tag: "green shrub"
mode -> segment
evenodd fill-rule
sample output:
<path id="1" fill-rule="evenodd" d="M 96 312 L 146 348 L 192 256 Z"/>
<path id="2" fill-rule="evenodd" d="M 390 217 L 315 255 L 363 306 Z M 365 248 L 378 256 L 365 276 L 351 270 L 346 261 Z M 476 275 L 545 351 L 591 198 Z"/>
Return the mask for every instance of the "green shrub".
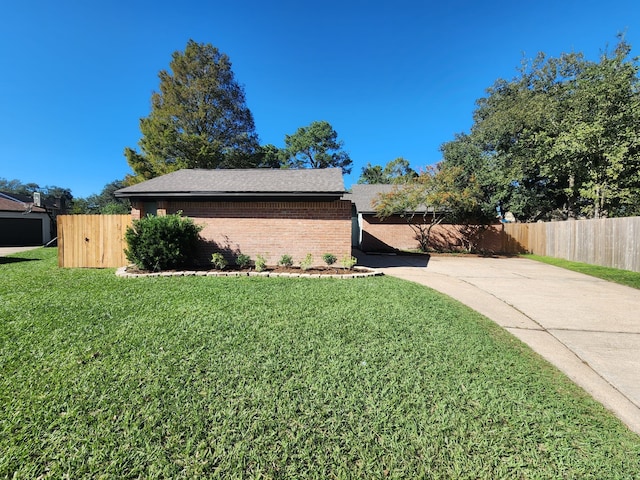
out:
<path id="1" fill-rule="evenodd" d="M 337 257 L 334 255 L 330 253 L 325 253 L 322 258 L 323 258 L 323 261 L 329 266 L 333 265 L 337 260 Z"/>
<path id="2" fill-rule="evenodd" d="M 211 262 L 214 268 L 218 270 L 223 270 L 228 264 L 227 260 L 225 258 L 221 253 L 217 252 L 212 254 Z"/>
<path id="3" fill-rule="evenodd" d="M 278 264 L 284 267 L 291 267 L 293 264 L 293 258 L 290 256 L 292 255 L 284 254 L 279 261 Z"/>
<path id="4" fill-rule="evenodd" d="M 156 271 L 185 267 L 193 257 L 199 238 L 199 233 L 203 227 L 194 224 L 191 219 L 183 217 L 179 214 L 162 216 L 148 216 L 133 222 L 132 226 L 127 228 L 125 235 L 128 247 L 125 251 L 126 258 L 140 269 Z"/>
<path id="5" fill-rule="evenodd" d="M 357 263 L 357 259 L 354 257 L 350 255 L 345 255 L 340 261 L 341 267 L 347 270 L 351 269 Z"/>
<path id="6" fill-rule="evenodd" d="M 266 270 L 266 258 L 262 255 L 258 254 L 256 257 L 255 266 L 256 271 L 259 272 Z"/>
<path id="7" fill-rule="evenodd" d="M 246 268 L 250 266 L 251 262 L 251 260 L 250 256 L 243 254 L 238 254 L 235 261 L 236 265 L 241 268 Z"/>
<path id="8" fill-rule="evenodd" d="M 300 268 L 303 270 L 309 270 L 312 266 L 313 262 L 313 258 L 312 254 L 308 253 L 305 257 L 305 259 L 300 262 Z"/>

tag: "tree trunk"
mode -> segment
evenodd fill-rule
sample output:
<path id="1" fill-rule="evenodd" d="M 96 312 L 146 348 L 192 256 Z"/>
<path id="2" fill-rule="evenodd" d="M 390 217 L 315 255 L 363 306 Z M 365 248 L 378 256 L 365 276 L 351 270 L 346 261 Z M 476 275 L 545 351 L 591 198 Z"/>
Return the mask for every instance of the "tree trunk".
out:
<path id="1" fill-rule="evenodd" d="M 574 203 L 575 189 L 575 174 L 571 173 L 568 180 L 569 194 L 567 200 L 567 217 L 571 219 L 575 219 L 576 215 Z"/>

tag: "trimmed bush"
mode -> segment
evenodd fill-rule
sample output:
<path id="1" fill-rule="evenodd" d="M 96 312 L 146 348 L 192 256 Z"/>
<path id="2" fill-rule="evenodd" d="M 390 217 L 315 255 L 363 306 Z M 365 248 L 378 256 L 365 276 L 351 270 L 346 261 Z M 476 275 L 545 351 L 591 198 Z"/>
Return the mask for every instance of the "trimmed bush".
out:
<path id="1" fill-rule="evenodd" d="M 329 266 L 333 265 L 337 260 L 337 257 L 334 255 L 330 253 L 324 253 L 322 257 L 324 262 Z"/>
<path id="2" fill-rule="evenodd" d="M 257 272 L 261 272 L 266 270 L 266 261 L 267 263 L 266 257 L 260 254 L 259 253 L 256 257 L 255 264 L 255 268 Z"/>
<path id="3" fill-rule="evenodd" d="M 303 270 L 308 270 L 312 267 L 313 263 L 313 257 L 311 253 L 308 253 L 305 257 L 300 263 L 300 268 Z"/>
<path id="4" fill-rule="evenodd" d="M 356 264 L 357 262 L 357 258 L 350 255 L 345 255 L 340 261 L 340 265 L 341 265 L 343 269 L 348 270 L 352 269 Z"/>
<path id="5" fill-rule="evenodd" d="M 278 263 L 278 264 L 284 267 L 291 267 L 293 264 L 293 259 L 291 255 L 285 254 L 284 253 Z"/>
<path id="6" fill-rule="evenodd" d="M 212 254 L 211 262 L 214 268 L 218 270 L 224 270 L 228 264 L 227 260 L 225 258 L 221 253 L 217 252 Z"/>
<path id="7" fill-rule="evenodd" d="M 199 233 L 203 227 L 194 224 L 191 219 L 183 217 L 179 214 L 162 216 L 148 216 L 134 221 L 132 226 L 127 228 L 125 236 L 128 246 L 125 252 L 127 259 L 139 268 L 144 270 L 157 271 L 180 268 L 186 266 L 193 257 L 199 238 Z"/>
<path id="8" fill-rule="evenodd" d="M 236 258 L 235 262 L 238 267 L 243 268 L 249 267 L 251 263 L 251 257 L 245 254 L 238 254 Z"/>

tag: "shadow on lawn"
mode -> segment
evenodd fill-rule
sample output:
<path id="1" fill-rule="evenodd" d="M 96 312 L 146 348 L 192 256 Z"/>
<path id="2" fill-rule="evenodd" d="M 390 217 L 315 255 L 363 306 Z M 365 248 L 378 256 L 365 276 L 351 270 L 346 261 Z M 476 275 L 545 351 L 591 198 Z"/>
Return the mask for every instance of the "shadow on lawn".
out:
<path id="1" fill-rule="evenodd" d="M 39 259 L 30 258 L 10 257 L 0 257 L 0 265 L 3 264 L 7 264 L 23 262 L 34 261 L 38 261 Z"/>

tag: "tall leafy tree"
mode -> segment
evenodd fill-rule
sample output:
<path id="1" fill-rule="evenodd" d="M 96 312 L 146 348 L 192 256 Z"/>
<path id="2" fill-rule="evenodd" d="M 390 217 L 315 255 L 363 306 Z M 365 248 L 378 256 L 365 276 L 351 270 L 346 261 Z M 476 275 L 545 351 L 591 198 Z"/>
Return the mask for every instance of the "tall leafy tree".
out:
<path id="1" fill-rule="evenodd" d="M 605 52 L 597 63 L 588 63 L 576 78 L 572 87 L 572 95 L 567 99 L 561 124 L 562 128 L 552 143 L 550 151 L 552 173 L 560 172 L 565 165 L 575 165 L 572 173 L 575 177 L 571 193 L 580 199 L 580 213 L 595 218 L 628 213 L 640 191 L 640 84 L 637 76 L 638 68 L 636 64 L 627 60 L 630 52 L 630 46 L 622 41 L 611 54 Z"/>
<path id="2" fill-rule="evenodd" d="M 640 95 L 637 61 L 630 57 L 630 46 L 621 39 L 613 52 L 604 52 L 597 62 L 588 61 L 579 53 L 564 54 L 557 58 L 548 58 L 542 53 L 534 61 L 524 63 L 517 77 L 509 81 L 501 79 L 487 90 L 487 96 L 478 100 L 471 132 L 443 145 L 444 167 L 461 164 L 466 172 L 475 174 L 483 189 L 485 201 L 511 211 L 521 220 L 528 221 L 571 218 L 579 216 L 596 217 L 638 214 L 640 139 Z M 465 151 L 474 155 L 465 159 Z"/>
<path id="3" fill-rule="evenodd" d="M 362 173 L 358 180 L 357 184 L 389 184 L 405 182 L 414 178 L 418 175 L 411 167 L 409 161 L 400 157 L 389 162 L 383 167 L 379 165 L 372 165 L 369 163 L 362 169 Z"/>
<path id="4" fill-rule="evenodd" d="M 235 79 L 228 56 L 210 44 L 202 44 L 189 40 L 183 53 L 179 51 L 173 53 L 169 70 L 159 71 L 160 91 L 152 94 L 150 115 L 139 120 L 142 137 L 139 142 L 140 152 L 127 147 L 124 153 L 135 175 L 127 178 L 127 183 L 134 183 L 183 168 L 240 168 L 257 166 L 261 160 L 257 154 L 258 140 L 252 114 L 246 105 L 244 89 Z"/>
<path id="5" fill-rule="evenodd" d="M 343 148 L 344 142 L 338 139 L 338 134 L 327 121 L 314 121 L 309 126 L 299 128 L 293 135 L 285 135 L 285 147 L 282 151 L 285 167 L 292 168 L 321 168 L 340 167 L 346 175 L 351 172 L 352 161 L 349 155 Z"/>
<path id="6" fill-rule="evenodd" d="M 558 207 L 556 199 L 560 186 L 542 172 L 544 161 L 541 157 L 546 136 L 555 136 L 557 129 L 557 118 L 562 116 L 560 108 L 565 82 L 573 77 L 584 61 L 580 55 L 564 55 L 559 59 L 548 59 L 542 53 L 532 62 L 523 64 L 519 76 L 510 81 L 499 79 L 487 90 L 488 96 L 477 101 L 478 108 L 474 113 L 474 124 L 470 135 L 472 142 L 480 148 L 485 166 L 484 170 L 493 169 L 499 174 L 492 179 L 495 193 L 492 199 L 517 215 L 520 219 L 533 220 L 543 218 Z"/>
<path id="7" fill-rule="evenodd" d="M 497 207 L 504 201 L 503 193 L 509 182 L 492 161 L 493 157 L 484 155 L 482 148 L 471 135 L 462 133 L 456 134 L 454 140 L 442 144 L 440 148 L 443 160 L 438 166 L 438 170 L 450 170 L 456 177 L 459 186 L 474 183 L 477 190 L 477 208 L 474 215 L 477 219 L 488 222 L 495 219 Z M 457 185 L 450 182 L 452 186 Z"/>

